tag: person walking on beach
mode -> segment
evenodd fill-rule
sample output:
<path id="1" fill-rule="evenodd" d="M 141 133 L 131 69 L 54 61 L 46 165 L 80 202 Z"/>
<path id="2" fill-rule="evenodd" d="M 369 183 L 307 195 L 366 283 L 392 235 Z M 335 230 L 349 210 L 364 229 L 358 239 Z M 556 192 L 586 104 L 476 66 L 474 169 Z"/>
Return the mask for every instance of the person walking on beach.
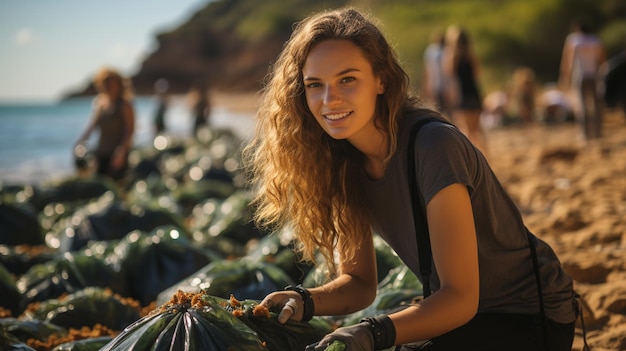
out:
<path id="1" fill-rule="evenodd" d="M 304 259 L 314 261 L 318 253 L 324 256 L 332 280 L 318 287 L 292 287 L 268 294 L 260 304 L 278 313 L 279 323 L 290 319 L 308 321 L 313 315 L 343 315 L 362 310 L 373 302 L 377 289 L 376 257 L 373 240 L 374 233 L 380 234 L 419 278 L 420 267 L 411 200 L 411 183 L 422 191 L 413 193 L 424 206 L 423 214 L 430 234 L 433 268 L 430 279 L 421 279 L 432 295 L 397 312 L 365 319 L 362 323 L 339 328 L 308 349 L 320 351 L 337 339 L 345 342 L 347 351 L 380 350 L 428 339 L 432 350 L 461 350 L 475 345 L 482 350 L 540 350 L 545 340 L 550 350 L 571 350 L 576 312 L 572 280 L 563 270 L 552 248 L 525 229 L 521 214 L 496 177 L 482 153 L 458 129 L 446 121 L 439 112 L 421 107 L 409 90 L 410 82 L 394 51 L 369 15 L 350 7 L 314 14 L 298 23 L 272 69 L 263 91 L 255 132 L 244 151 L 245 165 L 250 168 L 256 224 L 267 229 L 292 228 L 298 250 Z M 416 178 L 410 178 L 407 164 L 409 149 L 415 152 Z M 428 119 L 434 119 L 421 127 L 414 144 L 409 143 L 410 128 Z M 534 274 L 530 248 L 535 248 L 539 263 Z M 544 310 L 546 319 L 539 317 Z"/>
<path id="2" fill-rule="evenodd" d="M 469 35 L 465 30 L 457 26 L 449 26 L 445 34 L 444 71 L 453 83 L 447 85 L 448 95 L 451 102 L 452 120 L 484 154 L 487 150 L 486 137 L 482 128 L 480 118 L 482 110 L 482 96 L 478 85 L 479 65 L 477 58 L 473 50 Z"/>
<path id="3" fill-rule="evenodd" d="M 572 32 L 566 37 L 563 49 L 561 63 L 559 80 L 561 88 L 565 90 L 573 89 L 579 101 L 579 108 L 578 118 L 581 124 L 584 137 L 588 140 L 601 137 L 602 131 L 602 110 L 600 93 L 597 88 L 599 67 L 606 61 L 606 54 L 603 44 L 597 36 L 591 33 L 588 25 L 577 19 L 572 22 Z"/>
<path id="4" fill-rule="evenodd" d="M 433 31 L 431 34 L 431 41 L 425 50 L 423 55 L 424 75 L 422 98 L 434 104 L 436 108 L 440 110 L 445 115 L 449 114 L 445 97 L 445 78 L 443 72 L 443 64 L 444 38 L 443 34 L 439 31 Z"/>
<path id="5" fill-rule="evenodd" d="M 155 137 L 162 134 L 166 131 L 165 117 L 168 107 L 169 103 L 169 96 L 168 92 L 169 86 L 169 82 L 165 79 L 161 78 L 156 81 L 154 85 L 157 101 L 157 109 L 156 109 L 153 121 L 154 133 Z"/>
<path id="6" fill-rule="evenodd" d="M 197 136 L 198 130 L 202 127 L 208 125 L 211 111 L 211 107 L 209 97 L 208 89 L 204 83 L 199 83 L 190 90 L 189 98 L 193 119 L 193 123 L 192 136 Z"/>
<path id="7" fill-rule="evenodd" d="M 97 96 L 93 99 L 92 115 L 86 127 L 80 135 L 76 144 L 84 144 L 95 130 L 99 130 L 99 138 L 94 153 L 97 165 L 97 174 L 108 176 L 117 181 L 123 178 L 128 166 L 128 155 L 132 145 L 135 126 L 135 114 L 132 99 L 132 90 L 129 81 L 115 70 L 108 68 L 101 68 L 94 77 L 94 84 L 98 92 Z"/>

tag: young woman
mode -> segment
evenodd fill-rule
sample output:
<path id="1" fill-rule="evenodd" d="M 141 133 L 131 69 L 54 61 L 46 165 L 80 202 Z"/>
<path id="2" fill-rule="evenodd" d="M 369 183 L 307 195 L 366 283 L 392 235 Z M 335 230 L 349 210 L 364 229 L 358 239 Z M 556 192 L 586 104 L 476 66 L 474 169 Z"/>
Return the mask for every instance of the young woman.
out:
<path id="1" fill-rule="evenodd" d="M 93 102 L 92 116 L 88 124 L 78 139 L 77 144 L 84 143 L 97 128 L 99 132 L 99 139 L 94 153 L 97 161 L 97 173 L 109 176 L 115 180 L 120 180 L 126 171 L 128 154 L 132 145 L 135 119 L 132 101 L 132 90 L 129 83 L 116 71 L 108 68 L 101 68 L 94 77 L 94 84 L 98 93 Z"/>
<path id="2" fill-rule="evenodd" d="M 363 309 L 372 303 L 377 290 L 377 275 L 372 233 L 379 233 L 415 273 L 419 272 L 418 259 L 406 164 L 409 128 L 423 118 L 440 117 L 436 112 L 418 107 L 415 98 L 409 96 L 408 78 L 391 47 L 374 23 L 354 8 L 316 14 L 299 23 L 271 71 L 259 112 L 257 130 L 244 155 L 251 168 L 257 196 L 255 200 L 257 223 L 271 227 L 290 226 L 295 231 L 301 254 L 311 261 L 318 250 L 334 268 L 333 279 L 322 286 L 309 289 L 297 287 L 269 294 L 261 303 L 279 314 L 279 320 L 308 320 L 314 315 L 343 315 Z M 474 341 L 482 349 L 540 349 L 543 340 L 536 283 L 529 252 L 529 243 L 520 213 L 497 180 L 483 156 L 459 130 L 443 122 L 430 122 L 421 128 L 414 146 L 418 171 L 415 180 L 422 192 L 430 235 L 434 267 L 430 282 L 433 291 L 431 296 L 398 312 L 369 319 L 356 325 L 340 328 L 323 339 L 314 350 L 322 350 L 335 339 L 344 340 L 349 350 L 378 350 L 422 340 L 432 340 L 432 347 L 454 351 L 456 342 L 466 350 Z M 564 273 L 556 256 L 547 244 L 533 237 L 536 241 L 551 350 L 570 350 L 576 313 L 571 279 Z M 500 336 L 504 339 L 490 344 L 491 338 Z"/>

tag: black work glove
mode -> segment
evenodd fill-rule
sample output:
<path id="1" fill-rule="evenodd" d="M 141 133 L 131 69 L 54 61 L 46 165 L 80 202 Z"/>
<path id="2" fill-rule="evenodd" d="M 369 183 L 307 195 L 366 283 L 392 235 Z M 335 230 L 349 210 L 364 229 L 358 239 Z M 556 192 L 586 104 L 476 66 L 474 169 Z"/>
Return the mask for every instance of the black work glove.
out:
<path id="1" fill-rule="evenodd" d="M 313 345 L 309 345 L 304 351 L 323 351 L 336 340 L 342 341 L 346 346 L 345 351 L 374 351 L 374 339 L 370 323 L 365 321 L 351 326 L 338 328 L 334 332 L 327 335 L 318 343 Z"/>

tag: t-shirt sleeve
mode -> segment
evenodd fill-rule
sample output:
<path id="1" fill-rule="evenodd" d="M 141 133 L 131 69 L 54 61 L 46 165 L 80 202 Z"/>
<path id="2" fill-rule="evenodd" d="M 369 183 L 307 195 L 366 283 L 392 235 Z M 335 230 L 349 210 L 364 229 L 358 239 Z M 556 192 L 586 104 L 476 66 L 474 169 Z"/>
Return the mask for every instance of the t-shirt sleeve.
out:
<path id="1" fill-rule="evenodd" d="M 474 190 L 477 167 L 477 150 L 465 136 L 456 128 L 443 123 L 430 123 L 421 128 L 416 143 L 416 155 L 418 182 L 424 198 L 424 203 L 428 204 L 435 194 L 446 187 L 458 183 L 463 184 L 467 186 L 471 196 Z"/>

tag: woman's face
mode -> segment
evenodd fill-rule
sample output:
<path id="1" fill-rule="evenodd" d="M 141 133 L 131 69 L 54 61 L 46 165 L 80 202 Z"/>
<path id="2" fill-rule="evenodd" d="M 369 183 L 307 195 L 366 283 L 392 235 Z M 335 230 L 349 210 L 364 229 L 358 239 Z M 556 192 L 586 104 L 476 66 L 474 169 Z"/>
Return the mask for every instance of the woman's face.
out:
<path id="1" fill-rule="evenodd" d="M 116 97 L 120 95 L 122 90 L 121 84 L 117 79 L 110 77 L 108 77 L 103 80 L 103 92 L 112 97 Z"/>
<path id="2" fill-rule="evenodd" d="M 306 97 L 308 107 L 326 133 L 336 139 L 346 139 L 353 144 L 359 140 L 368 140 L 372 133 L 378 133 L 374 122 L 375 118 L 377 96 L 385 91 L 379 77 L 375 76 L 370 63 L 363 54 L 360 48 L 350 41 L 346 40 L 326 40 L 313 47 L 307 57 L 302 71 Z"/>

